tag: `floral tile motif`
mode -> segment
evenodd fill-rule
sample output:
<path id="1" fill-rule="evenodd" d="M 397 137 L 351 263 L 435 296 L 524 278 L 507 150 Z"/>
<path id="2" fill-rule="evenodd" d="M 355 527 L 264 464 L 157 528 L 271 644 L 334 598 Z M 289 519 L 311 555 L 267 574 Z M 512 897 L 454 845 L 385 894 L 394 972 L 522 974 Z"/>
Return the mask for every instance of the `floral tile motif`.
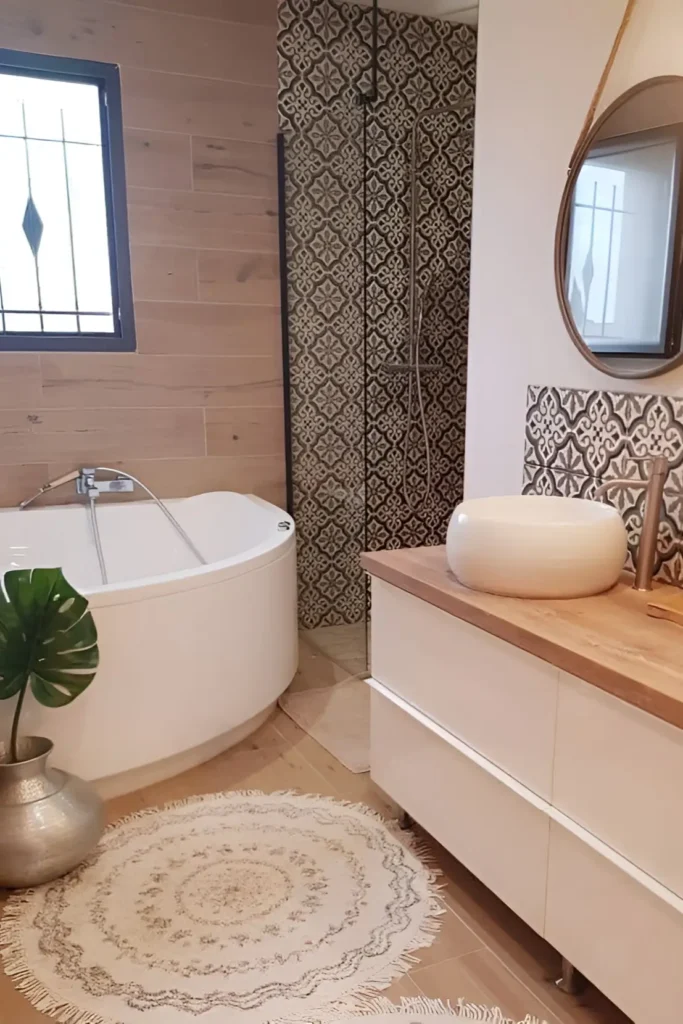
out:
<path id="1" fill-rule="evenodd" d="M 598 486 L 598 481 L 591 477 L 563 471 L 565 470 L 524 464 L 523 493 L 554 496 L 559 495 L 589 499 L 593 499 Z"/>
<path id="2" fill-rule="evenodd" d="M 645 499 L 643 483 L 647 475 L 647 459 L 663 454 L 672 465 L 666 488 L 658 545 L 655 573 L 658 578 L 683 588 L 683 399 L 669 396 L 580 390 L 538 386 L 528 388 L 523 492 L 593 498 L 599 485 L 615 480 L 604 498 L 620 510 L 629 536 L 629 568 L 633 569 L 642 527 Z M 632 485 L 615 482 L 632 481 Z"/>
<path id="3" fill-rule="evenodd" d="M 422 125 L 419 175 L 421 190 L 418 265 L 420 290 L 432 276 L 421 361 L 440 365 L 423 377 L 425 416 L 432 449 L 432 492 L 429 501 L 412 509 L 403 497 L 402 460 L 408 417 L 408 374 L 386 372 L 382 364 L 407 362 L 410 138 L 416 116 L 427 108 L 475 98 L 476 34 L 470 27 L 380 10 L 380 95 L 376 104 L 358 104 L 358 88 L 367 87 L 371 58 L 371 20 L 367 8 L 334 0 L 280 0 L 279 9 L 279 118 L 285 141 L 287 245 L 294 512 L 298 530 L 300 620 L 305 628 L 362 620 L 366 612 L 366 587 L 358 556 L 362 550 L 442 542 L 453 507 L 462 496 L 463 473 L 473 147 L 473 113 L 435 116 Z M 408 487 L 418 499 L 426 484 L 426 458 L 417 415 L 409 437 Z"/>

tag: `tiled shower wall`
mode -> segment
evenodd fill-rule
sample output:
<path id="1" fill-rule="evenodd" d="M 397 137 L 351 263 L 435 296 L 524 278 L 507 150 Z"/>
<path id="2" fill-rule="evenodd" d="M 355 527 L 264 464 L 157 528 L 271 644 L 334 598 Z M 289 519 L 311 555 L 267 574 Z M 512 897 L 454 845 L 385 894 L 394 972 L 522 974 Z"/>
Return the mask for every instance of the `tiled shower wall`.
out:
<path id="1" fill-rule="evenodd" d="M 407 502 L 403 496 L 402 465 L 408 401 L 408 373 L 387 366 L 407 362 L 408 352 L 409 159 L 411 130 L 417 115 L 428 108 L 474 99 L 476 38 L 472 28 L 388 12 L 380 12 L 379 99 L 365 108 L 358 101 L 358 85 L 367 87 L 371 55 L 369 10 L 332 0 L 283 0 L 280 5 L 280 123 L 285 136 L 293 486 L 299 548 L 300 616 L 305 628 L 362 620 L 365 614 L 365 584 L 358 560 L 361 550 L 442 542 L 450 513 L 462 494 L 472 179 L 473 112 L 431 118 L 421 135 L 419 177 L 422 193 L 418 256 L 420 287 L 433 277 L 426 311 L 422 362 L 433 367 L 422 375 L 425 413 L 432 449 L 432 490 L 423 501 L 427 478 L 425 454 L 417 422 L 410 435 Z"/>
<path id="2" fill-rule="evenodd" d="M 618 508 L 626 524 L 629 538 L 629 568 L 633 569 L 642 524 L 645 498 L 644 487 L 637 484 L 647 477 L 647 466 L 641 461 L 655 455 L 664 455 L 673 466 L 665 489 L 664 510 L 659 534 L 656 576 L 683 588 L 683 560 L 681 549 L 683 534 L 683 399 L 663 395 L 592 391 L 533 386 L 528 391 L 523 493 L 548 494 L 593 498 L 598 486 L 604 482 L 621 478 L 633 481 L 633 486 L 613 486 L 605 499 Z"/>

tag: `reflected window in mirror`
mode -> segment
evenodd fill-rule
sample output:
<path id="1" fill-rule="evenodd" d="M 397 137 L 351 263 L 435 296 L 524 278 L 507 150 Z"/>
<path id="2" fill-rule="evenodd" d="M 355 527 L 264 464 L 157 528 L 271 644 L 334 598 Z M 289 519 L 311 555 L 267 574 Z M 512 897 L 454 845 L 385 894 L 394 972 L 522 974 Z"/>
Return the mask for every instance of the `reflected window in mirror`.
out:
<path id="1" fill-rule="evenodd" d="M 669 76 L 642 83 L 621 96 L 596 122 L 571 168 L 560 211 L 556 240 L 556 280 L 563 316 L 576 345 L 590 361 L 614 376 L 652 376 L 682 360 L 683 299 L 683 78 Z"/>
<path id="2" fill-rule="evenodd" d="M 680 338 L 673 338 L 675 288 L 670 287 L 676 226 L 680 207 L 680 164 L 683 126 L 613 138 L 594 145 L 580 170 L 574 193 L 569 240 L 568 297 L 574 320 L 592 351 L 620 354 L 664 354 L 680 347 Z"/>

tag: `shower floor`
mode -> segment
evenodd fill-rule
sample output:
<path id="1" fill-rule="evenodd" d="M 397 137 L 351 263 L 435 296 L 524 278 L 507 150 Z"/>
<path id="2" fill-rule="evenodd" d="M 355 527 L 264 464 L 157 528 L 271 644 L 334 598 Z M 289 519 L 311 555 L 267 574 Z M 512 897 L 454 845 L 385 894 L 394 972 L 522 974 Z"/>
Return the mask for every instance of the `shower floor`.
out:
<path id="1" fill-rule="evenodd" d="M 364 622 L 359 623 L 325 626 L 301 631 L 301 635 L 309 645 L 346 670 L 350 675 L 363 677 L 368 674 L 368 662 L 369 626 Z"/>

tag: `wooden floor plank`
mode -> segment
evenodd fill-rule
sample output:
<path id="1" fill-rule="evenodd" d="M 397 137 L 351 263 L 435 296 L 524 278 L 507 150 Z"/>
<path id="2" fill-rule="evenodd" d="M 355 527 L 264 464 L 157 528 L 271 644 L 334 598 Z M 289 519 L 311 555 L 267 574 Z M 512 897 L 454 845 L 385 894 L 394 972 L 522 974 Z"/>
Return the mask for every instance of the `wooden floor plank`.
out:
<path id="1" fill-rule="evenodd" d="M 416 830 L 444 874 L 446 910 L 439 935 L 431 947 L 418 952 L 415 967 L 383 993 L 393 1000 L 421 995 L 456 1002 L 459 998 L 498 1006 L 516 1020 L 531 1012 L 551 1024 L 629 1024 L 628 1019 L 590 986 L 579 1000 L 559 993 L 553 982 L 559 971 L 559 956 L 431 838 Z M 130 813 L 199 794 L 228 790 L 259 789 L 270 792 L 286 789 L 323 794 L 369 804 L 387 819 L 395 816 L 398 808 L 372 783 L 367 774 L 354 775 L 278 709 L 262 727 L 232 750 L 177 777 L 112 801 L 106 806 L 110 822 Z M 0 971 L 0 1024 L 39 1024 L 49 1019 L 33 1009 Z M 344 678 L 343 671 L 304 643 L 299 687 L 333 685 Z"/>

